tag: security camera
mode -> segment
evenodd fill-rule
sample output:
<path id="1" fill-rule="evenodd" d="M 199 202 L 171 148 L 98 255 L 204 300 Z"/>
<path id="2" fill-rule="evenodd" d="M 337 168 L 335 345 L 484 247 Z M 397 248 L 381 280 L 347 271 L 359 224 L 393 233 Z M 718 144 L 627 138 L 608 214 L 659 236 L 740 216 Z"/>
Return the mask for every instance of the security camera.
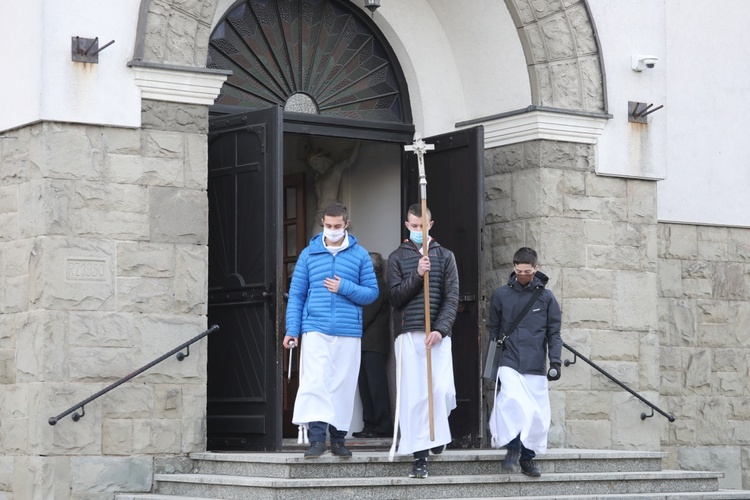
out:
<path id="1" fill-rule="evenodd" d="M 640 72 L 647 68 L 650 69 L 654 68 L 658 59 L 656 56 L 650 55 L 632 55 L 632 69 L 635 71 Z"/>

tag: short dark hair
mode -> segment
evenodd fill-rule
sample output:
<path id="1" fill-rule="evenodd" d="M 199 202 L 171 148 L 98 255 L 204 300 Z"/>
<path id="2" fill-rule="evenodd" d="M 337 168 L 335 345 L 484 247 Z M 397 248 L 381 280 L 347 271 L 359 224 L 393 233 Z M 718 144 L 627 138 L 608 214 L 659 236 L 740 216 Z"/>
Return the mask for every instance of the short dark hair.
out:
<path id="1" fill-rule="evenodd" d="M 326 206 L 322 213 L 321 218 L 322 219 L 326 216 L 336 217 L 341 216 L 346 223 L 349 219 L 347 207 L 341 203 L 337 202 L 333 202 Z"/>
<path id="2" fill-rule="evenodd" d="M 413 215 L 420 218 L 422 217 L 422 212 L 421 203 L 416 203 L 411 205 L 408 209 L 407 214 L 407 220 L 409 214 Z M 428 219 L 431 220 L 431 213 L 429 208 L 426 208 L 426 214 Z"/>
<path id="3" fill-rule="evenodd" d="M 538 259 L 537 252 L 533 249 L 529 247 L 520 247 L 515 253 L 513 257 L 513 265 L 522 264 L 528 264 L 535 267 L 538 263 Z"/>
<path id="4" fill-rule="evenodd" d="M 379 275 L 383 272 L 384 268 L 384 260 L 381 254 L 377 252 L 369 252 L 373 266 L 375 275 Z"/>

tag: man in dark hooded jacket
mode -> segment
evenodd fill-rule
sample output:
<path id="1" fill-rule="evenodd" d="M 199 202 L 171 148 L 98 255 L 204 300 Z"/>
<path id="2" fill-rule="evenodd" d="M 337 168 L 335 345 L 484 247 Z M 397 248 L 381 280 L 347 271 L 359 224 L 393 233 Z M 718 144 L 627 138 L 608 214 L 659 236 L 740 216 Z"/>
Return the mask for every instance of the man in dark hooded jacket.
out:
<path id="1" fill-rule="evenodd" d="M 536 478 L 542 474 L 533 460 L 537 452 L 545 453 L 551 418 L 548 390 L 548 381 L 558 380 L 560 376 L 562 341 L 560 334 L 561 322 L 561 310 L 552 292 L 545 288 L 549 277 L 538 271 L 538 255 L 532 248 L 522 247 L 513 255 L 514 270 L 511 274 L 507 284 L 495 290 L 491 298 L 489 326 L 491 339 L 505 339 L 500 365 L 497 376 L 500 386 L 500 392 L 496 394 L 494 407 L 489 421 L 493 447 L 507 446 L 507 453 L 502 465 L 503 470 L 512 470 L 519 459 L 522 473 Z M 534 296 L 537 291 L 533 304 L 512 332 L 506 330 Z"/>

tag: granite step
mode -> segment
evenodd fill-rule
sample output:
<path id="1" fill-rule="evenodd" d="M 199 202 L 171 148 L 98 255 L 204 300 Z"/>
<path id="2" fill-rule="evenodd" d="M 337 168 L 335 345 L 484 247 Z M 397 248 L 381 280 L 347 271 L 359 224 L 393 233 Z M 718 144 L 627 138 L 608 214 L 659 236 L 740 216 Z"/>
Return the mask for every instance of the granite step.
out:
<path id="1" fill-rule="evenodd" d="M 464 498 L 553 497 L 563 495 L 578 497 L 585 495 L 631 495 L 661 493 L 692 492 L 714 493 L 718 491 L 719 473 L 686 471 L 660 471 L 656 472 L 564 473 L 546 474 L 539 478 L 529 478 L 521 474 L 431 476 L 423 480 L 395 477 L 288 479 L 196 474 L 155 475 L 156 492 L 162 494 L 225 499 L 310 499 L 323 500 L 347 498 L 387 499 Z"/>
<path id="2" fill-rule="evenodd" d="M 354 456 L 345 460 L 328 453 L 317 459 L 304 459 L 300 450 L 271 453 L 228 453 L 206 452 L 190 454 L 190 460 L 166 463 L 154 477 L 153 491 L 149 494 L 123 494 L 116 496 L 116 500 L 139 500 L 278 499 L 310 499 L 320 500 L 347 498 L 385 499 L 492 498 L 523 498 L 528 500 L 599 499 L 704 499 L 727 500 L 750 499 L 750 491 L 719 490 L 719 480 L 724 473 L 716 472 L 661 470 L 662 460 L 668 457 L 666 452 L 603 450 L 553 449 L 535 459 L 543 473 L 539 479 L 522 475 L 517 467 L 513 473 L 501 473 L 500 463 L 505 454 L 505 450 L 453 449 L 429 458 L 430 477 L 422 480 L 405 477 L 411 469 L 412 456 L 397 456 L 390 462 L 387 447 L 363 445 L 355 448 Z"/>
<path id="3" fill-rule="evenodd" d="M 304 459 L 301 452 L 287 453 L 216 453 L 208 452 L 191 454 L 195 473 L 294 479 L 319 478 L 334 478 L 397 477 L 406 475 L 411 469 L 412 457 L 396 455 L 393 462 L 389 461 L 388 450 L 380 451 L 355 451 L 352 458 L 345 459 L 334 456 L 328 452 L 317 459 Z M 668 455 L 662 452 L 580 450 L 555 449 L 537 457 L 536 462 L 543 473 L 589 472 L 632 472 L 661 470 L 661 460 Z M 434 455 L 429 458 L 431 474 L 436 476 L 453 475 L 490 475 L 500 473 L 500 463 L 505 455 L 505 450 L 462 449 L 458 450 L 447 450 L 440 455 Z"/>
<path id="4" fill-rule="evenodd" d="M 599 495 L 570 495 L 507 497 L 482 497 L 482 500 L 492 500 L 496 499 L 509 500 L 746 500 L 750 499 L 750 491 L 736 490 L 719 490 L 715 492 L 682 492 L 660 493 L 621 494 Z M 205 498 L 152 494 L 123 494 L 117 496 L 116 500 L 178 500 L 217 500 L 214 498 Z M 479 500 L 480 497 L 473 497 L 464 500 Z M 436 499 L 424 499 L 428 500 L 438 500 Z"/>

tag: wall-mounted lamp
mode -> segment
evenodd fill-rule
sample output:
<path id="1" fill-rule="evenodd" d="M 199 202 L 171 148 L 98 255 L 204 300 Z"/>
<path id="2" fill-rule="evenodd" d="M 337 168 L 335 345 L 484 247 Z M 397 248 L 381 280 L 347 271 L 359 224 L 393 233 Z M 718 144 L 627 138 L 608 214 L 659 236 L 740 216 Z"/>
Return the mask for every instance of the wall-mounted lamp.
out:
<path id="1" fill-rule="evenodd" d="M 373 17 L 374 17 L 374 13 L 380 6 L 380 0 L 365 0 L 364 3 L 365 8 L 366 8 L 371 11 Z"/>
<path id="2" fill-rule="evenodd" d="M 641 72 L 645 69 L 650 69 L 654 68 L 658 59 L 656 56 L 650 55 L 632 55 L 632 69 L 637 72 Z"/>

